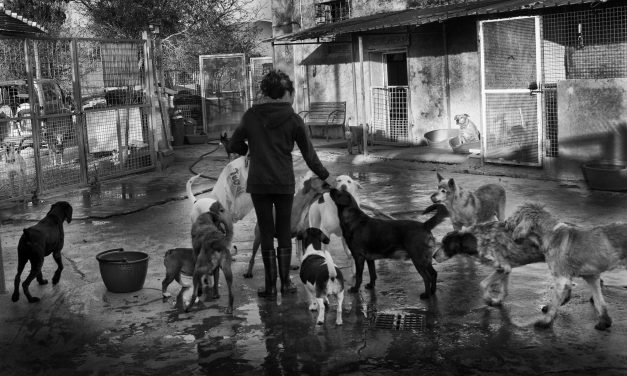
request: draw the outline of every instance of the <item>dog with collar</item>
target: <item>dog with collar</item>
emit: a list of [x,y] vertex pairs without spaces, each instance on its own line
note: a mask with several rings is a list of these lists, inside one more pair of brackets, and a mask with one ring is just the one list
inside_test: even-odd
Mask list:
[[32,296],[29,291],[29,285],[35,277],[40,285],[44,285],[49,282],[43,278],[41,269],[45,257],[52,254],[57,266],[57,268],[52,279],[53,286],[59,282],[63,266],[61,254],[64,244],[64,235],[63,222],[65,221],[69,224],[72,220],[73,207],[66,201],[58,201],[52,205],[47,215],[36,224],[24,230],[18,244],[18,263],[17,272],[14,282],[14,291],[12,295],[12,301],[16,303],[19,299],[19,287],[21,275],[25,267],[26,263],[30,261],[31,269],[27,277],[22,284],[23,291],[29,303],[39,302],[40,298]]
[[430,198],[433,203],[441,203],[445,205],[450,215],[454,230],[459,231],[464,226],[469,227],[475,224],[493,220],[495,216],[500,221],[505,219],[505,212],[506,196],[505,189],[500,184],[488,184],[480,186],[477,190],[473,191],[466,190],[457,184],[453,178],[445,179],[437,172],[438,184],[438,191],[432,194]]
[[468,114],[459,114],[453,117],[460,129],[460,133],[459,138],[460,144],[463,144],[473,142],[480,142],[480,134],[476,125],[470,119]]
[[229,296],[228,306],[225,313],[231,314],[233,310],[233,299],[232,286],[233,276],[231,267],[232,261],[232,257],[229,249],[230,243],[228,239],[228,234],[223,233],[222,226],[229,228],[229,223],[224,223],[219,215],[213,212],[208,212],[200,215],[193,224],[191,232],[194,267],[192,277],[192,296],[185,307],[185,311],[188,312],[198,296],[202,293],[201,285],[203,281],[203,277],[211,274],[215,278],[207,278],[208,287],[213,287],[213,298],[219,298],[218,287],[219,276],[218,269],[221,269],[225,277],[227,284]]
[[340,269],[335,265],[329,252],[322,249],[322,244],[329,244],[329,239],[320,229],[314,228],[309,228],[298,234],[297,239],[301,240],[305,249],[300,268],[300,278],[305,287],[308,294],[310,303],[309,308],[310,311],[318,311],[317,322],[318,325],[323,325],[325,317],[325,305],[329,304],[328,297],[332,295],[337,296],[337,306],[336,325],[342,325],[342,307],[344,296],[344,280]]
[[427,299],[434,295],[436,290],[437,273],[432,265],[432,256],[434,252],[436,243],[432,231],[437,226],[448,216],[446,208],[440,204],[434,204],[425,210],[424,215],[436,209],[436,214],[424,223],[413,220],[398,220],[373,218],[364,213],[358,206],[356,201],[350,193],[344,190],[331,189],[330,196],[337,206],[342,233],[349,247],[356,265],[355,285],[348,292],[358,292],[362,281],[362,275],[365,261],[367,262],[371,281],[366,285],[366,289],[374,289],[376,278],[375,259],[399,259],[404,260],[411,259],[418,272],[422,278],[425,286],[425,291],[420,295],[420,299]]

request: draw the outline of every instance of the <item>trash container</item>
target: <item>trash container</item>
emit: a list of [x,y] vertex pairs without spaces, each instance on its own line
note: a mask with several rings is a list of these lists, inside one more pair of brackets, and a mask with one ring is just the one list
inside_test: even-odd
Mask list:
[[182,115],[178,114],[174,114],[176,115],[172,118],[172,131],[173,143],[172,141],[173,146],[180,146],[184,144],[185,134],[185,120]]

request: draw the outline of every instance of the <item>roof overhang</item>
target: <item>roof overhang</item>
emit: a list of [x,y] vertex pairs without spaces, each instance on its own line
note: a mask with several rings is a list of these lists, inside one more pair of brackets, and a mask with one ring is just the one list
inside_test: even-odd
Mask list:
[[322,38],[334,38],[344,34],[362,33],[398,27],[418,26],[468,16],[487,15],[518,11],[526,11],[571,5],[604,2],[608,0],[554,0],[550,1],[516,0],[485,0],[434,7],[381,13],[344,20],[329,24],[320,25],[307,29],[273,38],[271,42],[292,42],[315,39],[320,43]]
[[30,35],[47,33],[46,29],[41,25],[24,17],[17,14],[17,13],[5,8],[4,2],[0,2],[0,35],[5,35],[18,36],[27,34]]

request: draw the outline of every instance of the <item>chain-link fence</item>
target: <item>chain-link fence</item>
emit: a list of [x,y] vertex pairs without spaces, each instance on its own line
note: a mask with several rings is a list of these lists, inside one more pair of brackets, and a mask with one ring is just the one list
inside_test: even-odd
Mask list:
[[128,41],[76,39],[0,39],[0,133],[2,148],[2,162],[0,166],[0,199],[28,198],[34,193],[41,193],[139,171],[154,167],[154,150],[148,118],[149,106],[145,97],[144,40]]

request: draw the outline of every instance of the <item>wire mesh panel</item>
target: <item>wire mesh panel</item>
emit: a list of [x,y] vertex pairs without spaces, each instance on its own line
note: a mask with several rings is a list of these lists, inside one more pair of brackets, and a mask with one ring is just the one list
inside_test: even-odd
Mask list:
[[486,143],[485,158],[493,161],[508,162],[524,164],[532,164],[538,162],[538,124],[537,120],[538,112],[537,101],[535,97],[522,93],[512,93],[506,94],[486,94]]
[[143,41],[106,42],[80,39],[77,43],[82,104],[82,119],[86,133],[86,146],[88,178],[90,182],[105,178],[143,170],[155,166],[151,156],[153,147],[149,131],[148,116],[149,109],[145,96]]
[[389,86],[387,87],[371,87],[371,130],[375,139],[381,141],[408,142],[408,86]]
[[256,104],[262,96],[260,89],[260,84],[262,79],[264,75],[273,69],[273,62],[271,57],[261,57],[257,58],[250,58],[250,99],[251,105]]
[[24,40],[18,39],[0,39],[0,91],[0,200],[27,198],[36,188],[36,175],[35,160],[32,145],[32,127],[29,119],[18,116],[19,110],[29,103],[29,92],[28,88],[24,49]]
[[484,21],[480,22],[481,35],[483,112],[484,140],[484,159],[491,162],[533,165],[541,164],[542,159],[540,138],[542,134],[541,121],[541,98],[537,90],[540,80],[539,58],[540,54],[540,26],[539,19],[535,17],[523,17],[511,19]]
[[[40,191],[47,191],[80,183],[81,179],[81,168],[79,156],[79,140],[74,109],[74,104],[72,78],[72,60],[71,40],[62,39],[58,40],[32,40],[28,42],[30,59],[34,68],[34,77],[33,81],[35,106],[24,107],[24,117],[28,118],[37,115],[39,122],[39,155],[41,166]],[[37,111],[36,115],[31,112],[33,108]]]
[[236,127],[248,105],[245,60],[244,54],[228,54],[224,55],[203,55],[199,57],[201,76],[204,127],[206,132],[211,132],[232,129]]
[[543,16],[543,52],[545,111],[545,143],[547,156],[558,157],[558,131],[557,82],[567,79],[589,79],[622,78],[627,77],[627,10],[627,6],[618,7],[593,9],[581,11],[551,14]]

